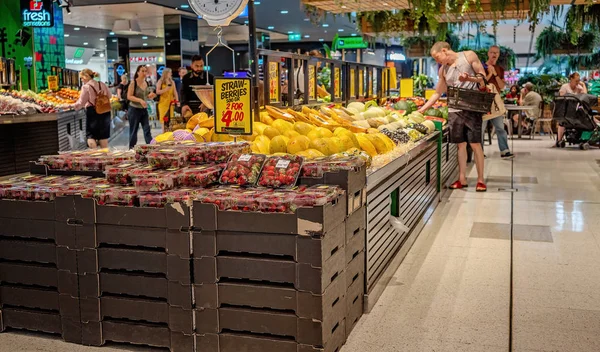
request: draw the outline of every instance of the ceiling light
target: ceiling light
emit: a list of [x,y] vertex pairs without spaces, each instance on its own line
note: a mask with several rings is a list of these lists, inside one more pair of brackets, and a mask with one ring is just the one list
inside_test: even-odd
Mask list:
[[304,35],[304,38],[310,38],[310,35]]
[[280,13],[283,14],[288,14],[288,10],[281,10]]
[[322,23],[322,27],[326,27],[325,28],[329,27],[329,24],[325,24],[327,23],[323,24]]
[[105,38],[101,38],[98,40],[102,41],[105,41]]
[[289,31],[286,33],[291,34],[293,33],[293,31]]
[[244,24],[248,24],[250,22],[246,20],[245,22],[244,20]]
[[273,26],[268,26],[267,29],[272,30],[276,27]]
[[177,6],[175,9],[176,10],[178,10]]
[[144,43],[141,45],[145,46],[148,46],[148,43]]
[[356,33],[352,33],[351,36],[353,36],[353,37],[358,35]]
[[189,7],[189,5],[187,4],[183,4],[179,6],[183,9],[188,9]]
[[338,32],[344,32],[344,29],[338,29]]
[[311,20],[309,18],[305,18],[305,19],[303,20],[307,22]]
[[109,36],[110,34],[111,36],[116,34],[113,32],[109,32]]
[[70,35],[65,33],[64,36],[65,37],[69,37]]
[[261,4],[260,1],[256,1],[255,0],[254,5],[260,5]]
[[84,42],[83,45],[88,45],[89,43],[88,42]]
[[117,39],[113,39],[112,42],[115,43],[117,42]]
[[143,41],[144,40],[147,40],[149,38],[146,36],[142,36]]
[[319,41],[322,42],[325,40],[322,38],[320,38]]
[[106,55],[104,53],[100,53],[99,57],[100,56],[102,58]]
[[73,30],[78,31],[81,29],[78,27],[74,27]]

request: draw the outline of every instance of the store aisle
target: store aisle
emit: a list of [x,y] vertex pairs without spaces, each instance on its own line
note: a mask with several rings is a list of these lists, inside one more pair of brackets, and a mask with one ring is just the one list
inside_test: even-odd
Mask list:
[[[129,124],[127,123],[121,131],[114,138],[110,140],[109,145],[110,148],[123,149],[128,149],[129,141]],[[156,137],[158,135],[162,133],[162,127],[156,127],[151,125],[152,128],[151,133],[152,137]],[[145,143],[142,129],[140,125],[138,132],[138,144],[143,144]]]
[[[341,352],[442,351],[508,351],[512,339],[512,351],[600,351],[600,241],[600,159],[600,151],[558,150],[550,148],[551,142],[546,138],[536,141],[515,141],[513,149],[517,155],[513,162],[500,159],[495,145],[489,148],[486,171],[489,192],[475,193],[474,188],[447,194],[400,267],[375,308],[361,319]],[[512,330],[511,325],[511,230],[514,237]],[[473,169],[469,182],[474,184],[476,175]]]

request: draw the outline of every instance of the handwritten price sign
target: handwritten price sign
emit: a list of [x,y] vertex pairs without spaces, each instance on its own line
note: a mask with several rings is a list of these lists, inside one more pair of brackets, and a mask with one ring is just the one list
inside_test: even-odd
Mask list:
[[221,78],[217,77],[215,80],[215,104],[214,102],[215,133],[219,134],[240,135],[252,135],[252,125],[253,118],[252,114],[251,91],[251,84],[250,79],[244,78]]

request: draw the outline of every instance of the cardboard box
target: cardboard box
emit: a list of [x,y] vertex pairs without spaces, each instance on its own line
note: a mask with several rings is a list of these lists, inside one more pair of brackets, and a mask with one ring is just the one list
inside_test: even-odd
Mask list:
[[346,223],[346,244],[350,243],[355,236],[361,234],[361,230],[366,230],[367,226],[367,220],[366,215],[367,217],[366,207],[361,207],[355,212],[347,218]]
[[299,317],[322,320],[334,306],[344,298],[346,291],[345,275],[341,275],[330,285],[322,295],[298,291],[293,288],[263,283],[247,283],[227,282],[216,284],[195,285],[194,290],[196,308],[245,307],[293,312]]
[[275,336],[294,339],[297,343],[322,346],[326,345],[337,328],[342,325],[345,318],[346,305],[345,297],[337,302],[335,306],[330,309],[322,321],[313,319],[301,318],[290,312],[244,308],[225,307],[217,309],[202,309],[196,310],[196,331],[201,334],[220,333],[227,331]]
[[56,264],[57,260],[56,255],[56,247],[54,243],[41,241],[12,239],[0,238],[0,259],[16,261],[39,263],[45,263]]
[[204,231],[217,231],[247,232],[250,228],[252,232],[263,233],[296,234],[307,236],[316,236],[325,234],[344,221],[347,207],[345,193],[331,203],[323,206],[308,208],[298,208],[294,214],[274,213],[259,213],[228,211],[220,211],[212,204],[205,204],[194,202],[193,210],[194,228]]
[[125,226],[151,227],[177,230],[190,228],[190,214],[191,208],[187,205],[180,203],[167,204],[164,208],[148,208],[134,207],[106,206],[96,205],[96,223],[101,224]]
[[138,298],[133,298],[113,296],[108,296],[97,298],[82,298],[80,302],[81,312],[81,320],[83,323],[94,322],[102,322],[108,319],[113,320],[120,320],[135,321],[167,326],[170,331],[188,334],[192,334],[194,329],[192,310],[185,310],[182,308],[169,306],[167,302],[159,300]]
[[217,266],[217,262],[216,257],[202,257],[198,258],[193,258],[193,282],[196,284],[214,284],[218,282]]
[[298,263],[288,260],[284,260],[272,258],[249,257],[235,256],[220,256],[216,258],[217,262],[217,277],[219,280],[223,278],[234,279],[244,279],[254,281],[265,281],[284,284],[289,284],[299,290],[319,294],[323,293],[325,290],[336,278],[344,273],[345,261],[345,251],[339,250],[321,267],[316,267],[309,264]]
[[365,272],[365,253],[364,251],[356,255],[352,261],[348,265],[345,270],[346,278],[346,283],[348,288],[361,278],[364,280]]
[[17,286],[13,286],[5,284],[0,285],[0,307],[8,306],[9,307],[20,307],[28,309],[39,309],[58,312],[60,308],[59,298],[59,294],[56,290]]
[[49,333],[58,334],[62,334],[62,327],[61,318],[58,312],[51,312],[30,310],[26,310],[15,308],[2,308],[2,323],[4,329],[9,328],[19,329]]
[[220,254],[245,253],[260,255],[270,255],[288,258],[300,263],[307,263],[320,268],[333,254],[344,249],[345,239],[345,224],[343,223],[321,237],[312,237],[284,234],[221,231],[193,232],[194,256],[216,256]]
[[346,263],[349,264],[362,252],[365,252],[366,248],[366,229],[362,229],[355,233],[354,235],[347,244],[345,248],[346,258]]
[[23,201],[0,199],[0,212],[3,218],[25,219],[36,220],[48,220],[53,221],[55,217],[55,202],[49,202]]
[[53,287],[55,288],[59,286],[58,275],[58,271],[55,267],[51,265],[16,263],[12,263],[0,262],[0,281],[8,283],[28,285],[34,285],[44,287]]
[[85,345],[100,346],[109,341],[114,342],[149,346],[161,348],[167,348],[172,352],[185,352],[194,351],[194,336],[170,331],[167,327],[148,324],[114,321],[82,323],[82,343]]
[[55,241],[55,222],[52,220],[45,220],[23,219],[0,217],[0,236],[21,238],[26,239],[35,239]]
[[151,274],[165,274],[168,281],[176,281],[185,284],[191,284],[190,259],[181,258],[178,256],[171,256],[159,251],[113,248],[100,248],[97,250],[98,260],[98,265],[99,269],[119,270],[134,272],[140,271]]
[[258,335],[237,333],[207,334],[196,334],[196,345],[202,348],[197,351],[208,352],[237,352],[241,351],[252,352],[338,352],[346,341],[345,328],[345,321],[342,321],[333,333],[328,343],[324,346],[315,346],[299,344],[292,340],[279,338],[272,336],[264,336]]
[[351,332],[356,325],[358,321],[362,316],[364,312],[364,277],[362,277],[355,281],[348,289],[346,300],[347,307],[346,308],[346,336],[348,337]]
[[158,249],[160,249],[171,255],[176,255],[185,258],[190,258],[191,254],[190,236],[190,232],[186,230],[183,231],[179,229],[172,230],[164,228],[131,226],[123,226],[98,224],[96,228],[96,242],[94,247],[98,247],[101,244],[120,245]]
[[152,298],[159,299],[167,302],[170,306],[179,307],[186,309],[192,309],[192,286],[170,281],[164,277],[121,272],[102,272],[95,274],[80,275],[80,296],[83,298],[95,298],[100,297],[104,294],[113,295],[124,295],[129,297]]

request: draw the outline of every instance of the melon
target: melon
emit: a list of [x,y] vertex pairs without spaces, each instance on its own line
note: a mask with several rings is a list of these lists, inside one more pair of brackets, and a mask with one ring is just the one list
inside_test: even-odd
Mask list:
[[286,131],[293,130],[293,124],[287,121],[281,119],[277,119],[272,123],[271,127],[273,127],[277,129],[280,133],[280,134],[284,135]]
[[259,134],[263,134],[264,130],[269,126],[263,123],[259,122],[254,122],[253,130],[254,129]]
[[330,155],[334,153],[329,149],[329,147],[327,141],[323,138],[318,138],[311,141],[309,145],[309,149],[314,149],[325,155]]
[[328,138],[333,137],[333,133],[329,130],[325,128],[321,127],[318,127],[307,134],[308,138],[312,140],[322,138]]
[[353,102],[349,104],[348,105],[348,109],[351,110],[355,110],[358,112],[364,112],[365,110],[365,104],[364,104],[360,102]]
[[349,136],[345,135],[342,135],[338,137],[343,145],[344,146],[342,151],[346,151],[356,147],[353,141]]
[[281,134],[278,129],[275,128],[271,126],[268,127],[263,130],[263,135],[267,137],[272,140],[275,137],[281,135]]
[[306,135],[305,136],[315,128],[314,126],[304,122],[297,122],[295,123],[294,124],[294,130],[302,135]]
[[345,136],[349,137],[352,140],[354,147],[358,147],[360,146],[356,137],[354,133],[342,127],[338,127],[340,128],[336,128],[334,132],[334,135],[338,137]]
[[359,134],[357,136],[361,149],[366,152],[369,156],[373,157],[377,155],[377,150],[369,140],[367,139],[365,134]]
[[285,136],[291,139],[298,136],[301,136],[301,134],[294,130],[289,130],[282,134]]
[[291,138],[287,145],[287,152],[291,154],[297,154],[308,149],[310,143],[310,139],[309,138],[305,136],[300,135],[295,137]]
[[347,149],[344,144],[342,140],[338,137],[330,137],[332,138],[327,138],[325,139],[327,143],[329,150],[334,154],[340,153],[345,151]]
[[289,141],[289,138],[284,136],[276,136],[271,140],[270,145],[270,149],[269,147],[270,154],[281,153],[286,153],[287,151],[287,145]]

